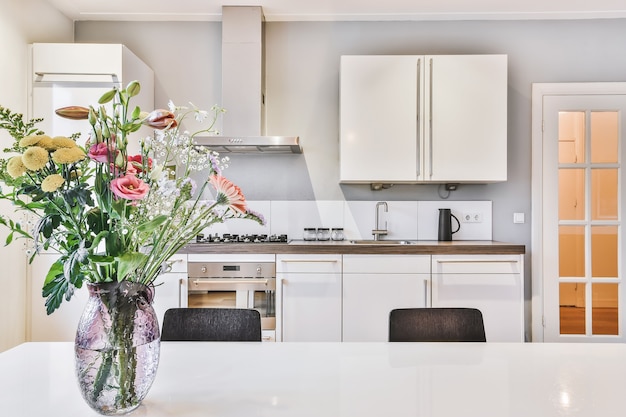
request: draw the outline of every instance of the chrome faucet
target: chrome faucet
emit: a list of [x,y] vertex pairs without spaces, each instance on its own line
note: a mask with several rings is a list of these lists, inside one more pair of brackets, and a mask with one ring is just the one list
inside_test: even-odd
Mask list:
[[387,235],[388,231],[387,230],[387,223],[385,220],[385,226],[383,230],[379,226],[379,209],[381,206],[384,207],[384,212],[388,212],[388,206],[387,202],[377,202],[375,210],[375,227],[372,231],[373,236],[375,241],[380,240],[380,236]]

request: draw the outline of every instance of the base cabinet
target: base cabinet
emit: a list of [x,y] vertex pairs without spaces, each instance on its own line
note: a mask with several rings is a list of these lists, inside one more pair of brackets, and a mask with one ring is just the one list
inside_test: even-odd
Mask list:
[[187,307],[187,255],[183,254],[176,254],[171,257],[167,263],[169,267],[168,272],[162,274],[156,278],[154,282],[155,288],[155,295],[153,303],[153,307],[157,315],[159,326],[162,326],[164,313],[167,309],[174,308]]
[[343,326],[342,341],[347,342],[388,342],[389,315],[391,310],[397,308],[429,307],[430,255],[343,255]]
[[432,307],[469,307],[481,309],[484,319],[487,342],[524,342],[523,255],[433,255],[432,260]]
[[342,259],[341,255],[277,255],[276,261],[277,289],[277,299],[280,304],[277,313],[276,333],[277,341],[290,342],[306,341],[327,342],[334,342],[341,341],[341,289],[342,275],[341,271]]

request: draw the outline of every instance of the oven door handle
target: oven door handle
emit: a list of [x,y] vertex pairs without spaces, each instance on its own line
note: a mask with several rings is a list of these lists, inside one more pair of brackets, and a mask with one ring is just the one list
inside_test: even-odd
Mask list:
[[232,279],[221,280],[215,279],[205,280],[197,279],[192,281],[193,285],[206,284],[263,284],[267,285],[270,280],[268,279],[244,279],[234,278]]

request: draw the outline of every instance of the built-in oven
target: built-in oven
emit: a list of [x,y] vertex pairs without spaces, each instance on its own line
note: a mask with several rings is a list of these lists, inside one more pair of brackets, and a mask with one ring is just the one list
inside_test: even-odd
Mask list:
[[189,308],[246,308],[258,310],[261,316],[262,332],[264,341],[275,341],[276,315],[276,268],[274,262],[234,261],[198,261],[188,261],[188,286],[187,303]]

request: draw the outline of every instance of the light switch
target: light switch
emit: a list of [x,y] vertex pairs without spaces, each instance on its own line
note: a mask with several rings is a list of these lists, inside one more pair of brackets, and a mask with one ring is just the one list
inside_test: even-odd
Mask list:
[[525,222],[525,213],[521,212],[522,213],[514,213],[513,219],[513,223],[520,224],[526,223]]

